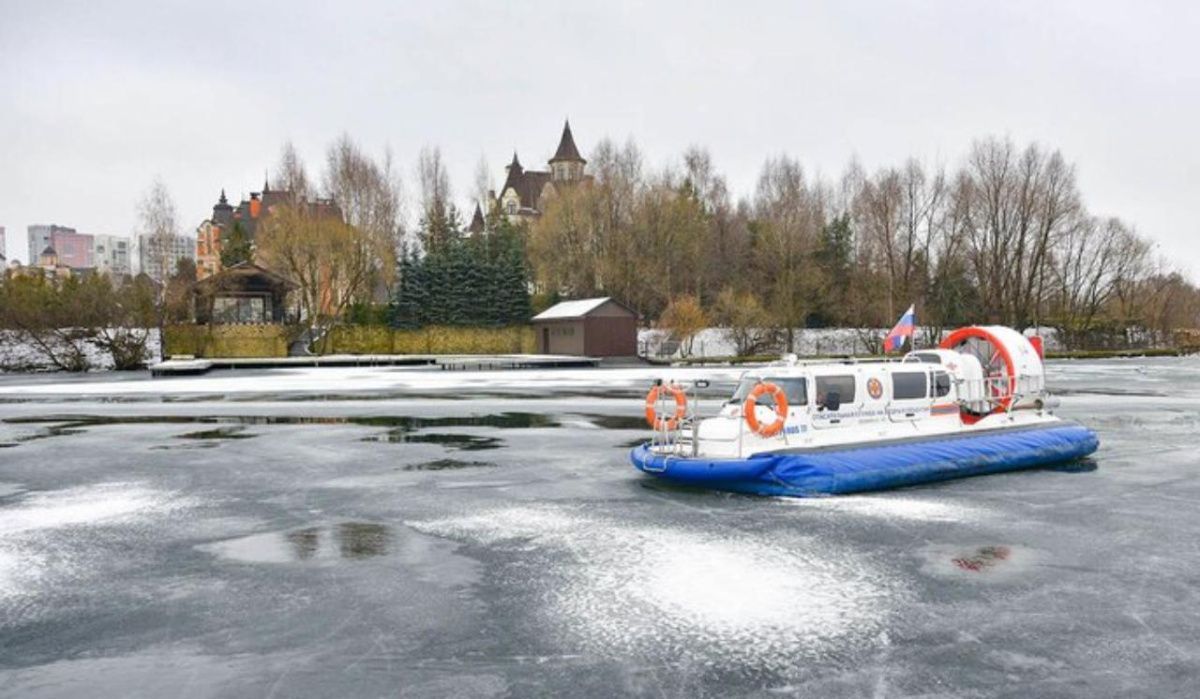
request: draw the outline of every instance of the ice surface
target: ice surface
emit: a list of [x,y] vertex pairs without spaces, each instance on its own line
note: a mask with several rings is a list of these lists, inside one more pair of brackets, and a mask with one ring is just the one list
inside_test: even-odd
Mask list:
[[[1200,673],[1200,490],[1196,436],[1200,423],[1200,359],[1051,362],[1049,383],[1062,397],[1061,415],[1095,427],[1103,444],[1090,463],[950,482],[894,492],[800,501],[673,489],[631,469],[626,445],[647,433],[636,423],[645,386],[656,375],[711,378],[715,396],[730,388],[738,370],[613,369],[530,372],[451,372],[380,368],[216,372],[202,377],[150,380],[134,375],[0,377],[0,497],[0,693],[18,696],[721,696],[1190,696]],[[461,440],[484,440],[494,448],[464,453]]]

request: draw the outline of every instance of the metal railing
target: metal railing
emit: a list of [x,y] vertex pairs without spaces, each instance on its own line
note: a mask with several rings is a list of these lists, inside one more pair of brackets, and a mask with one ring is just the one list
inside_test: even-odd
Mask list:
[[[700,404],[699,389],[706,388],[710,385],[709,381],[701,379],[692,381],[690,386],[679,384],[672,384],[680,387],[684,392],[686,400],[685,414],[679,419],[674,429],[670,429],[669,420],[658,420],[659,427],[653,430],[653,435],[650,444],[651,449],[664,453],[674,453],[678,455],[689,452],[693,456],[698,455],[699,443]],[[675,402],[669,399],[668,391],[660,391],[654,404],[655,414],[661,416],[674,414]],[[663,383],[660,379],[655,385],[673,385]]]
[[[992,375],[976,379],[960,379],[955,382],[958,387],[958,402],[965,405],[984,402],[990,405],[992,409],[1008,401],[1007,410],[1011,411],[1016,404],[1027,397],[1044,394],[1044,378],[1024,375],[1013,376],[1007,375]],[[968,394],[982,396],[977,400],[967,400],[963,395]],[[978,388],[977,392],[962,389]]]

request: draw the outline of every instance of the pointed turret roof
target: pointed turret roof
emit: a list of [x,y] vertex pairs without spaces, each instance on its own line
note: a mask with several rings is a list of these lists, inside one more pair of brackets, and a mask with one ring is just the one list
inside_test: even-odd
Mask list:
[[222,188],[219,198],[218,205],[224,206],[228,206],[228,202],[225,190]]
[[485,222],[481,207],[477,202],[471,222],[467,230],[473,234],[478,234],[484,232],[485,228]]
[[574,161],[583,163],[587,163],[581,156],[575,144],[569,123],[569,119],[564,123],[564,127],[560,142],[554,155],[549,162],[553,163],[557,161]]
[[41,253],[41,256],[57,256],[57,252],[52,245],[47,245]]
[[505,168],[507,173],[505,181],[500,191],[502,196],[505,190],[511,186],[516,186],[522,179],[524,171],[519,161],[516,150],[514,150],[512,162]]

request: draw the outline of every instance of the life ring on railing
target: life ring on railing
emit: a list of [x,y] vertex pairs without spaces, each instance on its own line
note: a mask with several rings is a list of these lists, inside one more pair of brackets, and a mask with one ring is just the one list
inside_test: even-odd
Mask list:
[[[677,429],[681,420],[687,415],[687,400],[685,392],[680,386],[673,384],[659,384],[652,387],[646,396],[645,409],[645,416],[648,423],[654,430],[658,431],[662,430],[673,431]],[[673,415],[669,417],[657,415],[657,403],[662,392],[668,393],[673,397],[675,408]]]
[[[785,392],[778,385],[768,382],[760,382],[751,391],[744,402],[743,413],[747,425],[751,431],[764,437],[771,437],[780,433],[784,428],[788,413],[788,404]],[[775,405],[774,409],[776,420],[769,424],[762,424],[757,420],[756,409],[759,397],[767,393],[771,394]]]

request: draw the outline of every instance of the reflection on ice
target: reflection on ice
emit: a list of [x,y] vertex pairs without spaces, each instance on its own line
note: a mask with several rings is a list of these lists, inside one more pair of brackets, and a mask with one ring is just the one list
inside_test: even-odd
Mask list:
[[446,458],[406,465],[402,469],[406,471],[435,471],[495,467],[497,464],[479,461],[462,461],[454,459]]
[[1006,544],[988,543],[975,546],[958,546],[943,544],[928,545],[919,551],[918,556],[921,563],[921,573],[936,578],[949,578],[961,581],[996,583],[1005,583],[1029,580],[1035,573],[1042,555],[1029,547]]
[[970,554],[953,558],[951,562],[961,569],[972,572],[980,572],[988,570],[1002,563],[1010,558],[1012,554],[1010,547],[1001,545],[990,545],[980,547]]
[[230,560],[249,563],[279,563],[344,559],[362,559],[383,555],[388,552],[391,540],[391,532],[385,525],[367,522],[344,522],[330,527],[309,527],[291,531],[262,533],[198,546],[199,550]]
[[[455,433],[429,433],[422,430],[440,427],[480,427],[504,429],[558,428],[562,424],[548,415],[522,412],[504,412],[495,414],[441,417],[407,416],[279,416],[275,415],[155,416],[101,416],[97,415],[12,418],[3,422],[13,425],[47,425],[38,432],[23,436],[2,446],[15,446],[19,443],[48,438],[82,434],[86,428],[113,425],[138,424],[213,424],[219,427],[176,435],[180,438],[202,442],[198,447],[214,446],[213,440],[249,439],[258,435],[243,432],[246,425],[346,425],[387,428],[385,432],[362,440],[395,443],[429,443],[462,450],[480,450],[500,448],[504,442],[495,437]],[[160,445],[157,449],[173,448]]]
[[374,442],[401,443],[424,443],[440,445],[447,448],[472,451],[495,449],[502,447],[504,441],[494,437],[466,434],[440,433],[413,433],[404,429],[388,430],[384,435],[365,438],[363,441]]
[[186,433],[177,437],[183,439],[208,440],[245,439],[253,438],[258,435],[243,432],[244,427],[240,426],[231,426]]

